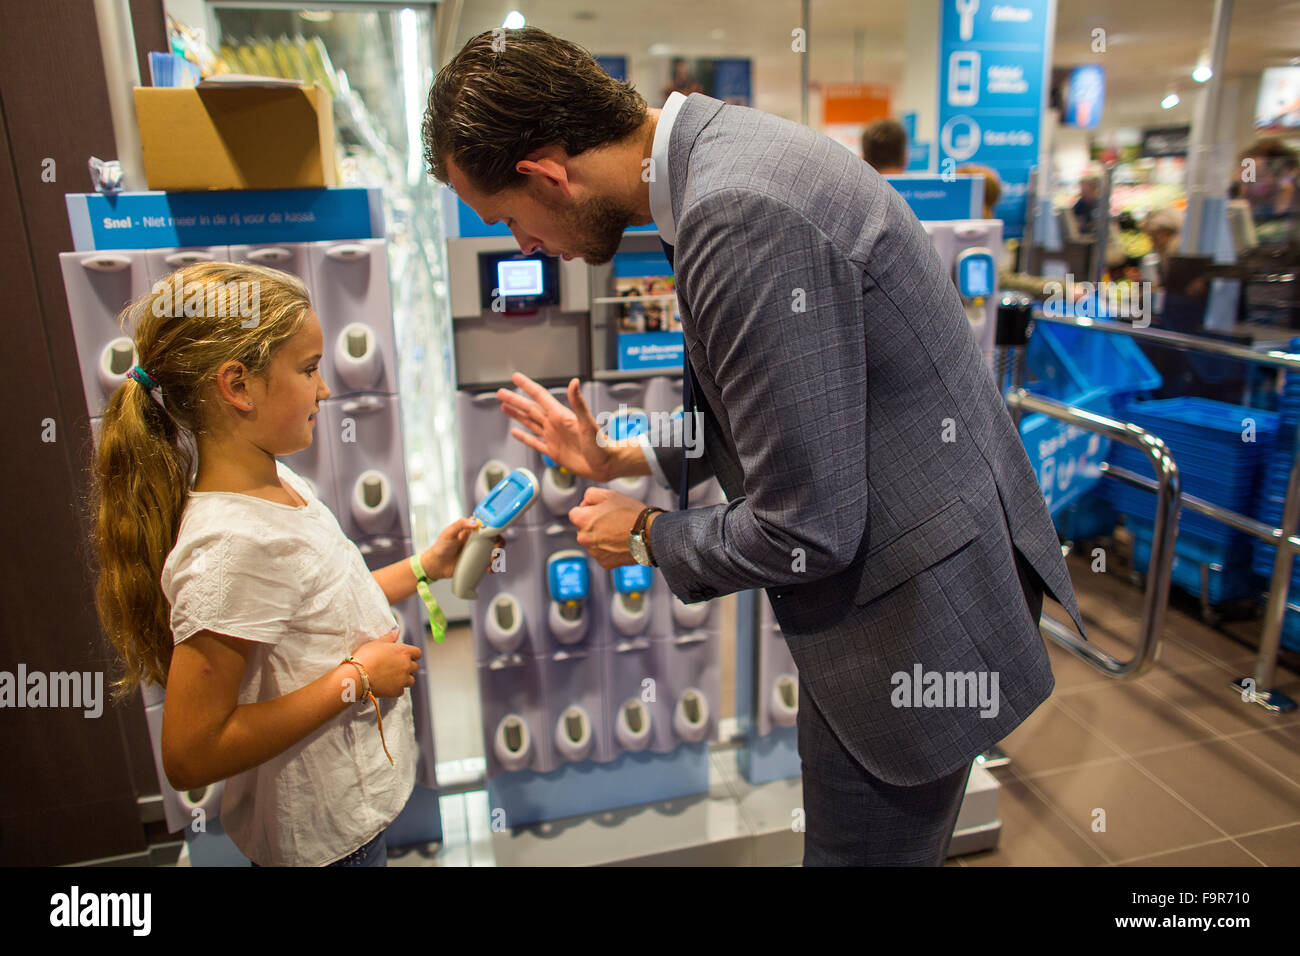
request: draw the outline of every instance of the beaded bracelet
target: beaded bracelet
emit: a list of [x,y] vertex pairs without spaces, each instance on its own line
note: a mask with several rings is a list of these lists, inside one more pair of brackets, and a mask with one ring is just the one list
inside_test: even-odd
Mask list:
[[370,681],[368,673],[362,664],[350,655],[343,663],[349,663],[355,666],[361,674],[363,680],[362,699],[358,702],[364,704],[364,698],[368,698],[375,705],[379,731],[384,751],[390,762],[390,766],[395,763],[386,745],[382,724],[382,718],[378,702],[370,688]]

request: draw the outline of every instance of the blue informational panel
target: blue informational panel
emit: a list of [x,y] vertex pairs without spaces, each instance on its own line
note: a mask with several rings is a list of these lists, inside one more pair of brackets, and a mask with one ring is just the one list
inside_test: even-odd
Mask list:
[[183,192],[144,191],[115,194],[67,194],[66,200],[75,251],[147,249],[240,244],[299,242],[384,237],[380,190],[360,187],[334,187],[316,189]]
[[727,103],[738,105],[749,105],[751,101],[751,61],[746,58],[734,58],[713,60],[713,76],[712,91],[710,95]]
[[681,331],[623,334],[619,336],[618,345],[619,349],[618,370],[680,369],[684,367],[684,339]]
[[1055,15],[1055,0],[1012,0],[1006,3],[989,0],[942,0],[939,68],[938,148],[940,173],[950,173],[963,164],[982,164],[997,170],[1002,183],[1002,195],[994,215],[1004,221],[1004,237],[1022,236],[1030,169],[1039,162],[1041,118],[1045,107],[1051,41]]
[[929,175],[894,175],[884,177],[907,203],[920,221],[944,221],[982,218],[983,194],[983,177],[962,174],[948,178]]
[[932,143],[909,141],[906,171],[910,173],[927,173],[931,167]]
[[624,81],[628,80],[627,69],[627,58],[623,56],[595,56],[597,63],[604,72],[612,78],[619,81]]
[[906,131],[908,146],[907,160],[904,172],[911,173],[926,173],[930,171],[931,151],[931,143],[916,141],[916,123],[917,115],[914,110],[901,114],[900,120]]

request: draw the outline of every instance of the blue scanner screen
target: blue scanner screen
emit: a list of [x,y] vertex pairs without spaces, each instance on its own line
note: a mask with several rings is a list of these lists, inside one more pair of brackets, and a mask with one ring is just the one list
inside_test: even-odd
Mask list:
[[616,590],[622,593],[638,593],[650,590],[652,578],[652,568],[642,565],[630,565],[613,569],[613,577]]
[[500,482],[479,507],[480,517],[486,524],[499,527],[505,523],[529,498],[532,490],[531,485],[520,476],[513,473]]
[[962,262],[963,282],[962,294],[968,297],[981,297],[986,298],[992,296],[991,263],[987,257],[981,255],[969,257]]
[[551,570],[551,581],[552,599],[559,601],[585,599],[588,591],[588,573],[585,559],[571,558],[553,563]]

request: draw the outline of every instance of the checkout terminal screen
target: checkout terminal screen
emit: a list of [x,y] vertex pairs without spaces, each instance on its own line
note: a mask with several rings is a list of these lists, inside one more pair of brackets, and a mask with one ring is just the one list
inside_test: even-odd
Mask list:
[[543,279],[542,264],[540,260],[531,259],[527,260],[501,260],[497,265],[498,288],[503,296],[537,296],[543,293]]
[[962,284],[961,293],[968,298],[987,298],[993,295],[991,269],[991,263],[987,257],[980,255],[973,255],[962,261]]

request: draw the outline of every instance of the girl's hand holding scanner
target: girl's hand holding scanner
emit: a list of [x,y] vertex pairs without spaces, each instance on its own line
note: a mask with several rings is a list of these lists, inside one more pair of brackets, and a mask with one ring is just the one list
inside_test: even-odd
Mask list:
[[458,597],[469,600],[477,598],[477,585],[490,567],[493,548],[505,541],[499,534],[524,514],[539,497],[540,485],[531,471],[525,468],[518,468],[501,480],[475,508],[472,523],[476,529],[470,533],[452,574],[452,591]]

